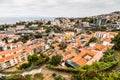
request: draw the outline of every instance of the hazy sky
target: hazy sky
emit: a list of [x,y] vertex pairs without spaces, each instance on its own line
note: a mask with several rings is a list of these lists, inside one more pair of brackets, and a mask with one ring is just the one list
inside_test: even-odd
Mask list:
[[59,16],[64,17],[62,16],[67,17],[75,17],[88,16],[95,15],[99,14],[112,12],[115,11],[120,11],[120,0],[0,0],[0,17],[13,16],[35,16],[52,17],[61,17]]

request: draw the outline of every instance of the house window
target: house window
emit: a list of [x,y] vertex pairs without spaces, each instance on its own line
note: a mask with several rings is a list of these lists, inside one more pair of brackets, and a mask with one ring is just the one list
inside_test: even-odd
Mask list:
[[21,57],[21,61],[25,61],[25,60],[24,56],[22,59]]
[[21,56],[21,61],[25,61],[25,57],[23,56]]
[[7,49],[10,49],[10,47],[7,47]]
[[2,64],[0,64],[0,69],[2,69]]
[[5,63],[7,67],[10,67],[11,66],[10,61],[6,61]]
[[4,55],[1,57],[4,58],[6,56]]
[[16,63],[15,59],[13,59],[13,62]]
[[4,48],[0,47],[0,51],[3,51],[3,49]]

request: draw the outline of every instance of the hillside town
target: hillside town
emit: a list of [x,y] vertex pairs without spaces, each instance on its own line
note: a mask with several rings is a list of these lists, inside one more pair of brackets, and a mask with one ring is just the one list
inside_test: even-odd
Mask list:
[[[75,68],[82,67],[86,65],[87,65],[91,66],[93,63],[98,62],[102,60],[104,56],[106,51],[111,50],[112,50],[114,45],[115,45],[112,41],[113,38],[119,34],[120,26],[120,12],[113,12],[113,13],[102,15],[95,16],[83,18],[56,18],[53,20],[41,19],[41,20],[17,22],[16,24],[10,24],[0,25],[0,70],[3,71],[15,71],[23,64],[27,64],[29,61],[29,56],[36,55],[40,55],[42,54],[48,56],[46,57],[50,60],[49,62],[45,62],[44,65],[46,65],[50,67],[47,63],[51,63],[54,65],[52,61],[53,56],[57,55],[61,56],[61,60],[57,63],[55,65],[56,67],[61,69],[66,68]],[[37,66],[41,66],[42,62],[38,62],[41,64]]]

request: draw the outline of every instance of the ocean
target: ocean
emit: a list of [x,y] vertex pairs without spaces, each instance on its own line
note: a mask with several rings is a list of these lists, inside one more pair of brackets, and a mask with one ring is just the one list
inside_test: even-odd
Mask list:
[[43,19],[52,20],[55,18],[53,17],[0,17],[0,25],[5,24],[15,24],[16,22],[25,21],[30,21],[39,20]]

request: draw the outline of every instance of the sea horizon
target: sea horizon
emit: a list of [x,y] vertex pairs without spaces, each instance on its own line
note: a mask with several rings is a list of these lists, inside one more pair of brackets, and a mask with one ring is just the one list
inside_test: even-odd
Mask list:
[[44,19],[48,20],[52,20],[56,18],[54,17],[0,17],[0,25],[9,24],[14,24],[21,21],[31,21]]

